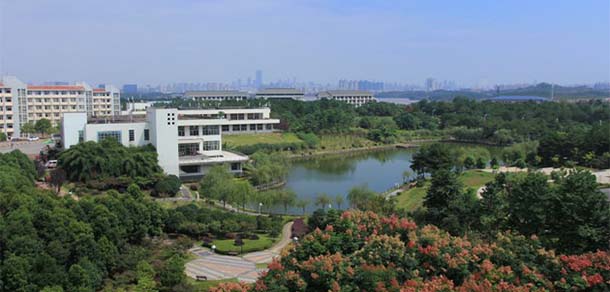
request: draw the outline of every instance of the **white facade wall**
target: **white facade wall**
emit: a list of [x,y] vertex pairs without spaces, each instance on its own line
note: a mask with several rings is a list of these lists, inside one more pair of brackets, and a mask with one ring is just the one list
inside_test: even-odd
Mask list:
[[[121,133],[121,138],[120,143],[126,146],[143,146],[148,144],[151,142],[144,139],[144,130],[148,128],[146,122],[142,122],[138,123],[117,123],[95,124],[87,124],[85,128],[84,135],[84,141],[94,141],[99,142],[98,135],[100,132],[117,131]],[[133,137],[133,141],[130,140],[130,131],[133,131],[134,135]]]
[[84,137],[85,126],[87,125],[87,114],[84,112],[76,112],[72,113],[64,113],[62,122],[61,133],[63,141],[63,145],[64,149],[67,149],[74,145],[79,144],[79,132],[83,131],[82,132]]
[[178,137],[177,127],[178,117],[178,109],[159,109],[149,108],[147,111],[147,119],[150,127],[151,143],[156,147],[158,154],[159,165],[164,169],[167,174],[179,176],[180,175],[178,159]]

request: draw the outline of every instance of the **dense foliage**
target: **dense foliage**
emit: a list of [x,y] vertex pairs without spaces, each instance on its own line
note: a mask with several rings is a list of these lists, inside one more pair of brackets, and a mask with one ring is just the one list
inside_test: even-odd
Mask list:
[[126,147],[122,145],[117,141],[113,139],[106,139],[98,143],[90,141],[75,145],[60,154],[57,165],[65,170],[70,180],[83,182],[98,179],[123,176],[148,178],[157,173],[161,172],[161,168],[157,165],[157,154],[152,146],[136,147]]
[[129,282],[137,279],[122,274],[129,270],[135,270],[135,265],[141,258],[142,249],[138,247],[147,237],[161,234],[166,214],[156,203],[146,199],[137,186],[130,187],[127,194],[119,194],[112,190],[106,196],[88,197],[75,201],[69,198],[58,198],[53,192],[37,190],[33,185],[34,165],[22,153],[14,152],[0,156],[3,161],[0,167],[0,243],[0,283],[2,291],[39,291],[46,287],[68,291],[93,291],[101,288],[108,277],[120,277]]
[[317,230],[305,237],[283,254],[282,259],[269,265],[269,270],[252,286],[233,284],[223,285],[211,291],[519,291],[537,291],[541,290],[568,291],[578,290],[605,291],[610,288],[610,254],[602,251],[572,256],[558,255],[543,248],[537,239],[506,233],[498,233],[493,243],[484,243],[461,237],[453,237],[433,226],[418,227],[413,221],[395,216],[381,217],[371,212],[347,211],[328,225],[324,231]]

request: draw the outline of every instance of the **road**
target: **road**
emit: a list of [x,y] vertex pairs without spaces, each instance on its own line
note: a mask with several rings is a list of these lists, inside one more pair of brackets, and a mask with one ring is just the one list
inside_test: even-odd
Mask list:
[[45,140],[34,141],[30,142],[26,141],[22,142],[14,142],[12,146],[10,142],[0,142],[0,153],[6,153],[10,152],[14,150],[19,150],[25,154],[29,156],[34,156],[39,155],[41,149],[43,149],[46,145],[44,144]]

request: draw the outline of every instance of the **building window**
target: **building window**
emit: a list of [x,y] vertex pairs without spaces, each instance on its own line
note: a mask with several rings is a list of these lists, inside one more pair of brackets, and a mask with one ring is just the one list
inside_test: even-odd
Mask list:
[[205,135],[218,135],[219,133],[219,126],[203,126],[202,129],[202,134]]
[[224,132],[228,132],[230,129],[229,125],[222,125],[222,131]]
[[207,151],[218,150],[220,149],[220,145],[219,141],[204,141],[203,144],[203,151]]
[[240,131],[240,125],[233,125],[232,128],[233,131]]
[[135,130],[131,129],[129,131],[129,141],[131,142],[135,141]]
[[273,125],[271,124],[267,124],[266,127],[267,130],[272,130],[273,129]]
[[257,130],[256,129],[256,124],[251,124],[250,126],[250,130],[253,131]]
[[241,169],[241,163],[231,163],[231,171],[240,171]]
[[184,126],[179,126],[178,129],[178,136],[185,136],[185,131]]
[[144,139],[145,141],[149,141],[150,140],[150,136],[149,129],[144,129]]
[[198,154],[199,148],[199,143],[185,143],[183,144],[179,144],[179,156],[193,156]]
[[121,131],[100,131],[102,132],[98,132],[98,142],[100,142],[104,140],[109,138],[114,139],[118,142],[120,143],[121,141]]
[[189,135],[192,136],[199,136],[199,127],[197,126],[189,126]]
[[80,143],[84,141],[84,135],[83,130],[79,130],[78,133],[78,142]]
[[248,125],[244,124],[242,125],[241,126],[241,131],[247,131],[248,129]]
[[263,124],[257,124],[257,130],[263,130]]

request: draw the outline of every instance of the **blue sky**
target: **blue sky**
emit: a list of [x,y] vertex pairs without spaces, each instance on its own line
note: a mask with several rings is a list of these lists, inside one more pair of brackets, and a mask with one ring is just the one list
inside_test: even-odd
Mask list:
[[295,77],[299,80],[336,83],[338,79],[369,79],[422,84],[427,77],[452,80],[467,85],[543,81],[567,84],[608,81],[610,77],[610,1],[519,1],[429,1],[247,0],[226,1],[208,0],[0,0],[0,73],[16,75],[28,82],[54,80],[122,83],[214,82],[225,82],[254,75],[255,69],[263,69],[266,80]]

